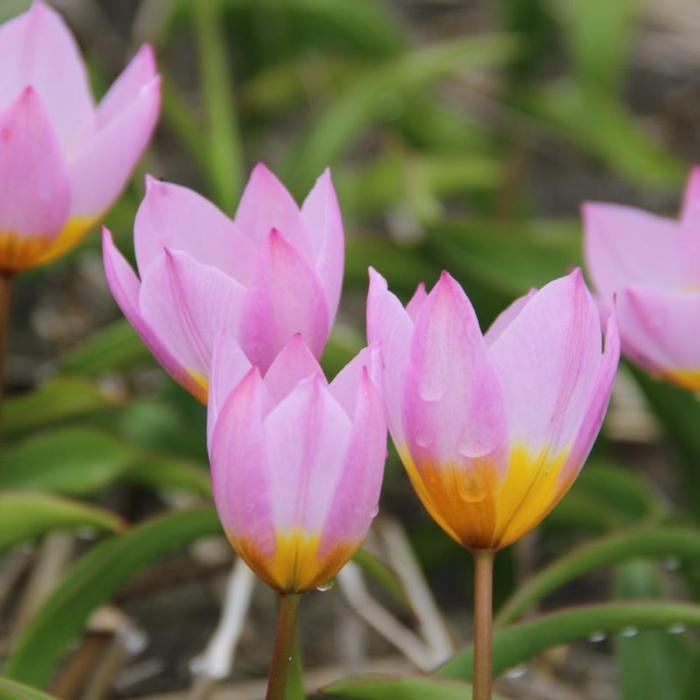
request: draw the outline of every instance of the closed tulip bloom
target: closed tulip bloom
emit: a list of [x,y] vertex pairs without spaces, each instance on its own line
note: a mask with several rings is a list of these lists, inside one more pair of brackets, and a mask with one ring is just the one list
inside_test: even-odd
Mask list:
[[675,384],[696,391],[700,390],[700,305],[700,166],[691,170],[679,219],[663,218],[635,208],[613,204],[587,202],[582,206],[587,268],[603,305],[608,305],[614,295],[623,351],[629,358],[652,373]]
[[428,295],[421,285],[405,309],[379,274],[371,270],[368,306],[368,339],[381,342],[384,361],[384,393],[391,435],[415,489],[429,513],[452,538],[468,549],[496,550],[511,544],[534,528],[558,502],[575,479],[588,454],[601,425],[611,391],[620,353],[614,316],[608,321],[604,353],[598,311],[578,270],[514,302],[482,336],[473,308],[463,290],[446,272]]
[[147,178],[147,192],[136,216],[134,238],[140,280],[115,247],[108,231],[104,232],[103,247],[106,276],[113,295],[119,307],[166,370],[198,399],[206,403],[213,342],[220,328],[234,336],[250,362],[265,371],[294,334],[302,332],[313,355],[320,356],[330,332],[340,298],[344,256],[344,239],[341,215],[329,171],[323,173],[300,209],[280,181],[261,163],[253,171],[233,221],[205,199],[189,189]]
[[259,577],[281,593],[301,593],[322,585],[334,576],[359,547],[376,513],[386,454],[386,431],[383,403],[372,378],[379,372],[379,351],[375,348],[364,349],[328,384],[312,352],[299,334],[290,339],[264,375],[258,367],[252,368],[234,338],[222,332],[214,350],[209,407],[209,449],[216,506],[225,531],[233,547]]
[[0,272],[12,273],[52,260],[77,243],[107,211],[122,189],[151,136],[159,113],[160,85],[151,48],[144,45],[96,107],[90,92],[85,68],[73,37],[59,15],[42,2],[36,1],[28,11],[0,26],[0,183]]

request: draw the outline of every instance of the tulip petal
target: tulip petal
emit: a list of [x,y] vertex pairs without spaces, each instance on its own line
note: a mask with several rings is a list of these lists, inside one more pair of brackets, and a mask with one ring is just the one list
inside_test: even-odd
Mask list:
[[114,82],[100,102],[97,109],[97,125],[100,130],[127,109],[137,100],[142,89],[148,85],[157,75],[157,68],[153,48],[145,43]]
[[340,480],[337,485],[327,518],[323,526],[319,552],[320,555],[351,543],[358,543],[364,538],[377,511],[387,449],[387,442],[383,400],[371,379],[367,367],[362,367],[353,402],[354,409],[352,429]]
[[381,347],[379,342],[375,341],[368,347],[364,348],[344,367],[340,371],[330,384],[330,391],[346,412],[349,417],[355,417],[357,396],[360,389],[365,371],[369,372],[369,377],[375,388],[382,387],[383,373]]
[[452,277],[444,273],[429,295],[417,317],[411,343],[404,399],[404,424],[409,450],[420,472],[422,464],[469,469],[475,460],[487,460],[496,468],[502,468],[507,436],[503,401],[498,377],[490,359],[472,306],[462,289]]
[[0,266],[10,270],[22,269],[34,263],[61,229],[68,215],[70,200],[69,184],[63,159],[47,114],[37,93],[31,87],[25,89],[14,103],[0,114],[0,180],[3,184],[0,188]]
[[497,317],[493,322],[484,336],[487,346],[490,347],[518,315],[522,310],[530,299],[534,296],[537,290],[533,288],[526,294],[518,298],[514,301],[502,312]]
[[203,264],[215,267],[232,276],[242,283],[247,283],[252,275],[256,253],[255,246],[249,238],[241,234],[233,222],[208,200],[188,188],[146,177],[146,194],[137,212],[134,230],[136,255],[139,271],[143,277],[148,268],[162,253],[165,247],[186,252]]
[[332,396],[321,378],[314,376],[303,381],[266,416],[264,423],[266,462],[269,466],[270,496],[274,511],[274,519],[278,533],[291,533],[297,530],[310,535],[319,533],[327,518],[333,495],[340,481],[351,430],[350,420]]
[[682,287],[688,278],[679,253],[679,227],[675,221],[657,216],[634,208],[617,205],[588,202],[582,208],[584,224],[584,250],[589,272],[598,291],[608,300],[616,291],[633,284],[649,284],[673,289]]
[[579,269],[571,274],[548,284],[532,297],[517,316],[490,347],[490,354],[501,378],[511,443],[525,445],[534,455],[545,449],[553,455],[571,443],[587,405],[600,362],[602,346],[599,313],[585,285]]
[[315,268],[325,292],[332,323],[339,303],[342,285],[344,261],[344,232],[341,212],[331,177],[330,170],[326,169],[320,177],[302,205],[301,218],[313,250]]
[[75,41],[60,15],[43,2],[34,2],[28,11],[0,26],[0,109],[14,100],[26,86],[31,85],[41,97],[65,157],[75,152],[94,132],[94,109],[84,65]]
[[[624,351],[641,365],[679,384],[698,389],[700,382],[700,334],[689,330],[697,328],[700,315],[700,292],[677,292],[638,286],[620,292],[617,304],[618,318]],[[683,374],[688,375],[683,382]],[[693,375],[699,375],[694,380]]]
[[700,167],[695,166],[691,171],[688,180],[683,201],[680,220],[681,258],[687,273],[691,286],[695,288],[700,287]]
[[299,208],[285,187],[273,173],[262,163],[258,163],[253,170],[241,198],[234,222],[243,233],[253,239],[258,245],[264,242],[272,229],[278,230],[298,252],[302,254],[311,265],[314,261],[313,247],[303,224]]
[[324,294],[314,271],[282,234],[273,229],[259,252],[253,280],[248,288],[242,316],[240,333],[241,345],[253,364],[266,370],[282,348],[295,333],[301,332],[309,348],[317,357],[321,353],[329,332],[330,317]]
[[214,428],[224,404],[231,393],[238,385],[251,368],[251,365],[234,336],[222,329],[218,334],[214,342],[208,388],[207,411],[207,431],[208,447],[210,448]]
[[284,398],[303,380],[311,376],[316,376],[325,382],[325,377],[318,362],[305,343],[302,334],[296,333],[276,357],[265,375],[265,382],[268,390],[276,402],[280,402]]
[[423,281],[417,287],[413,295],[406,306],[406,311],[414,322],[427,297],[427,293]]
[[98,217],[114,202],[126,183],[136,163],[148,144],[156,123],[160,107],[160,77],[155,77],[141,89],[133,101],[102,128],[69,165],[73,197],[71,211],[72,215]]
[[409,360],[409,350],[413,328],[413,324],[410,317],[396,296],[388,290],[387,281],[371,267],[368,274],[370,279],[367,306],[367,337],[370,344],[379,343],[384,361],[382,385],[389,426],[394,441],[399,449],[405,447],[405,436],[402,412],[405,376]]
[[215,268],[200,263],[186,253],[167,249],[148,269],[143,279],[139,299],[139,307],[142,317],[158,335],[162,342],[170,348],[187,370],[206,381],[209,375],[214,341],[221,329],[236,334],[244,295],[244,288],[230,277]]
[[105,228],[103,232],[103,259],[107,283],[114,298],[124,315],[159,362],[173,378],[201,400],[206,401],[206,391],[202,392],[202,388],[187,371],[186,366],[179,362],[142,317],[139,311],[139,296],[141,285],[134,272],[114,245],[110,232]]
[[226,534],[244,559],[257,573],[261,574],[262,559],[272,558],[276,545],[276,531],[270,494],[272,487],[265,449],[263,420],[271,401],[258,369],[252,368],[225,401],[214,427],[211,442],[210,455],[213,490],[216,507]]

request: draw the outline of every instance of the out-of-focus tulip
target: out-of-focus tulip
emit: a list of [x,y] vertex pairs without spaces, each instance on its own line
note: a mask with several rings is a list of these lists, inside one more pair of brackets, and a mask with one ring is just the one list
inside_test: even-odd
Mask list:
[[619,356],[619,342],[614,317],[609,319],[603,353],[599,313],[578,270],[512,303],[483,337],[473,309],[463,289],[445,272],[428,296],[421,285],[405,310],[379,274],[371,270],[368,306],[368,335],[370,342],[380,341],[384,359],[384,393],[390,432],[415,489],[429,513],[446,532],[466,548],[496,550],[511,544],[535,527],[557,503],[575,479],[588,454],[601,425],[610,395]]
[[252,368],[234,338],[222,332],[214,349],[209,406],[209,449],[216,506],[230,544],[261,579],[280,592],[303,592],[320,586],[333,577],[359,547],[376,513],[386,454],[386,430],[383,403],[373,380],[380,372],[379,350],[373,347],[361,351],[329,385],[301,335],[295,335],[282,350],[263,376],[258,368]]
[[265,371],[294,334],[302,333],[314,356],[320,356],[331,328],[340,298],[344,256],[344,236],[340,211],[329,171],[323,173],[300,209],[282,184],[264,165],[258,164],[251,175],[234,220],[228,218],[212,204],[189,189],[147,178],[147,193],[135,221],[135,247],[140,281],[115,247],[107,230],[103,238],[104,263],[108,282],[119,307],[166,370],[197,398],[206,402],[213,341],[221,328],[235,337],[250,362]]
[[59,15],[45,4],[37,0],[28,11],[0,26],[0,207],[0,272],[12,273],[52,260],[77,243],[99,220],[118,196],[149,140],[158,117],[160,102],[160,80],[157,74],[152,50],[148,45],[143,47],[96,107],[93,102],[84,65],[73,37]]
[[679,219],[663,218],[635,208],[613,204],[587,202],[582,207],[587,267],[604,309],[616,295],[616,307],[623,352],[634,361],[654,374],[685,388],[700,391],[700,254],[700,167],[691,170]]

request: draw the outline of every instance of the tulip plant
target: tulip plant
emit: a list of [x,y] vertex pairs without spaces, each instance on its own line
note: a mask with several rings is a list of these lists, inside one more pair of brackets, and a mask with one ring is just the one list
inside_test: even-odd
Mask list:
[[[216,203],[188,187],[147,174],[137,207],[103,226],[101,277],[127,322],[93,346],[99,374],[114,375],[123,340],[139,364],[149,352],[172,379],[156,400],[129,396],[108,404],[90,382],[87,355],[78,353],[79,377],[70,376],[71,361],[60,360],[56,372],[71,390],[55,399],[55,383],[5,400],[0,465],[0,552],[51,532],[85,525],[112,535],[88,550],[44,601],[20,604],[10,650],[0,644],[0,698],[48,699],[43,692],[96,607],[109,601],[138,569],[207,535],[224,534],[237,561],[223,619],[240,632],[256,576],[276,595],[277,620],[266,685],[266,700],[304,700],[291,678],[301,674],[298,622],[301,597],[329,588],[336,576],[350,603],[401,649],[401,634],[411,639],[415,657],[438,636],[450,650],[422,666],[432,674],[402,678],[375,676],[344,679],[322,690],[339,698],[493,700],[493,677],[554,645],[621,632],[628,642],[643,628],[679,633],[700,625],[700,606],[671,600],[574,608],[513,623],[556,588],[597,567],[658,556],[700,560],[699,509],[689,498],[682,527],[669,518],[670,507],[628,471],[602,470],[608,482],[585,493],[586,471],[576,484],[601,432],[623,352],[657,412],[683,405],[682,419],[665,418],[682,451],[699,458],[700,324],[700,166],[691,170],[678,220],[617,204],[586,202],[582,207],[584,266],[595,293],[590,293],[576,253],[525,280],[523,260],[508,270],[505,247],[523,245],[515,235],[493,243],[498,217],[489,222],[488,236],[457,235],[439,200],[475,177],[450,169],[443,153],[466,148],[450,110],[427,99],[424,85],[491,53],[514,70],[512,47],[502,35],[477,45],[451,43],[415,52],[383,45],[388,57],[371,76],[349,87],[276,174],[260,161],[243,187],[243,143],[232,107],[221,5],[211,0],[171,10],[192,14],[201,56],[206,130],[174,87],[164,94],[167,120],[218,197]],[[144,44],[96,106],[78,45],[58,11],[37,0],[26,11],[0,25],[0,398],[3,387],[12,277],[59,259],[85,238],[92,253],[98,237],[89,235],[117,203],[156,128],[161,106],[161,83],[152,46]],[[472,644],[456,654],[409,544],[384,558],[367,552],[363,544],[381,529],[381,495],[390,438],[406,473],[387,468],[386,479],[404,479],[438,528],[429,531],[429,547],[442,552],[439,529],[473,558]],[[348,174],[336,167],[342,144],[383,113],[390,89],[403,104],[391,143],[421,133],[420,148],[440,151],[438,164],[369,170],[359,176],[363,205],[403,224],[407,209],[428,236],[417,244],[371,243],[355,234]],[[494,562],[578,494],[598,529],[623,523],[625,507],[643,523],[567,553],[518,587],[494,617]],[[115,481],[130,481],[164,492],[185,485],[208,505],[132,525],[100,504],[79,501]],[[160,401],[179,401],[194,418],[167,435],[168,459],[152,450],[148,411]],[[363,575],[373,576],[425,632],[426,644],[365,591]],[[100,697],[98,680],[67,691],[85,658],[51,686],[67,697]],[[366,344],[347,331],[347,321],[336,322],[344,280],[350,303],[347,316],[366,318]],[[273,70],[248,87],[243,104],[283,99],[265,91],[280,78]],[[50,425],[55,415],[64,423],[47,446],[41,434],[16,445],[15,432]],[[362,16],[354,38],[366,41],[377,17],[360,3],[343,18]],[[120,457],[114,475],[101,481],[99,452],[105,441]],[[68,459],[80,466],[72,481],[61,471],[62,452],[84,439],[79,420],[90,437]],[[228,630],[216,649],[227,675],[237,637]],[[664,676],[661,685],[664,700],[693,700],[691,695]],[[181,437],[194,441],[193,455],[208,457],[208,471],[192,466]],[[646,690],[625,690],[621,700],[647,700]],[[401,577],[398,558],[411,570],[411,587]],[[285,11],[310,12],[306,3],[291,2]],[[411,181],[396,211],[396,187]],[[605,147],[577,121],[587,143]],[[480,266],[490,245],[497,264]],[[207,697],[211,687],[197,685],[192,696]],[[426,289],[415,270],[438,281]],[[542,91],[542,115],[555,103]],[[683,648],[684,653],[700,665],[700,653]],[[353,337],[339,354],[343,331]],[[226,211],[241,189],[236,213]],[[586,42],[575,34],[576,57]],[[700,584],[691,571],[687,589]]]

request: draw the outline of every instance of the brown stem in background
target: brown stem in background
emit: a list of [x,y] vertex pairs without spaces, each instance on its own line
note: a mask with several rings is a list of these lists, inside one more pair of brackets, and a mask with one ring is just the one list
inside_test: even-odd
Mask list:
[[276,636],[266,696],[266,700],[284,700],[287,683],[293,654],[299,603],[301,598],[300,594],[289,593],[280,595],[278,602]]
[[493,620],[492,599],[494,551],[490,550],[473,550],[474,568],[474,625],[473,642],[474,646],[473,669],[473,700],[491,700],[492,672],[492,638]]
[[5,373],[8,345],[9,323],[12,274],[7,272],[0,272],[0,405],[4,397],[5,379]]

